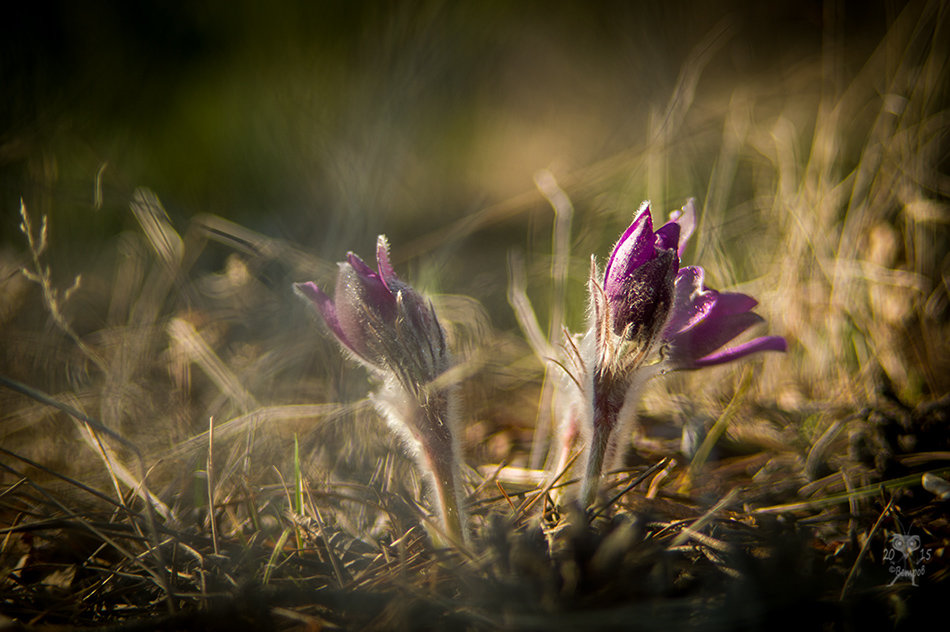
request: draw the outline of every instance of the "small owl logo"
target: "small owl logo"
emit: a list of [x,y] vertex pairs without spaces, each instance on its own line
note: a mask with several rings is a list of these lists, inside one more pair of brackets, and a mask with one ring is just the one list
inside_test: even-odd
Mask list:
[[893,534],[891,542],[892,548],[901,553],[905,561],[911,559],[914,552],[920,549],[920,537],[917,535],[913,535]]

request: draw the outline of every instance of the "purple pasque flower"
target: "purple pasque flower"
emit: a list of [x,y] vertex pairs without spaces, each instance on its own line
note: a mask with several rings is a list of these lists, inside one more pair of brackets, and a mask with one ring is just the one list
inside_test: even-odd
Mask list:
[[414,390],[430,382],[447,369],[450,362],[443,331],[431,304],[397,276],[390,262],[386,238],[381,235],[377,241],[377,271],[371,268],[355,254],[348,252],[346,261],[340,263],[334,295],[332,299],[313,282],[298,283],[293,286],[298,293],[311,301],[339,342],[359,360],[377,372],[393,373],[405,387]]
[[736,293],[721,293],[704,286],[702,268],[694,266],[680,268],[680,258],[695,227],[694,200],[690,199],[681,211],[674,212],[667,223],[654,232],[648,201],[643,203],[613,249],[601,283],[593,261],[589,285],[591,300],[591,320],[582,372],[586,378],[584,389],[591,417],[585,473],[582,480],[581,499],[588,504],[594,500],[605,463],[619,454],[618,437],[624,438],[635,415],[636,391],[653,376],[666,371],[695,369],[728,362],[759,351],[786,351],[785,339],[775,336],[762,337],[723,351],[719,348],[764,319],[751,312],[757,301],[748,296]]
[[333,298],[312,282],[294,284],[295,291],[312,303],[342,347],[383,381],[382,387],[372,398],[377,409],[402,438],[435,491],[436,508],[442,519],[444,530],[450,541],[464,542],[464,513],[458,474],[457,411],[457,387],[438,378],[453,365],[443,331],[431,303],[398,277],[390,264],[387,240],[381,234],[377,241],[377,269],[373,270],[355,254],[348,252],[346,261],[340,263]]
[[582,346],[586,357],[583,361],[584,389],[591,421],[587,432],[586,463],[581,488],[581,499],[588,505],[594,500],[605,463],[617,455],[617,429],[632,419],[629,392],[654,372],[645,370],[662,344],[662,333],[673,307],[675,285],[683,234],[687,232],[676,218],[654,232],[649,203],[644,202],[614,247],[601,282],[596,263],[592,260],[589,288],[591,302],[589,331]]

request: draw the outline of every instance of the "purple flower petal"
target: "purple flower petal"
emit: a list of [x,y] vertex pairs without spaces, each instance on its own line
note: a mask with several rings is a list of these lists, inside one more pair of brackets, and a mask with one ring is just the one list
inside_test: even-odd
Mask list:
[[313,282],[308,282],[304,283],[295,283],[293,287],[297,293],[311,301],[330,329],[340,342],[352,351],[356,352],[340,325],[335,306],[331,298],[325,293]]
[[783,352],[787,351],[787,342],[782,336],[765,336],[750,341],[706,356],[695,360],[692,364],[692,368],[699,368],[726,363],[760,351],[776,351]]
[[379,235],[377,241],[376,257],[379,274],[384,284],[391,292],[396,293],[391,282],[399,280],[390,262],[388,241],[384,235]]
[[668,338],[682,330],[691,327],[708,314],[717,300],[719,293],[704,287],[704,270],[698,266],[689,266],[680,269],[675,280],[675,285],[673,309],[664,334]]
[[[347,254],[347,263],[341,263],[336,292],[336,305],[340,305],[340,293],[341,285],[354,285],[356,303],[365,303],[388,319],[394,317],[396,308],[396,301],[394,293],[384,282],[380,275],[371,268],[356,255],[351,252]],[[355,273],[355,279],[343,273],[346,267]],[[341,282],[346,276],[346,284]]]
[[759,304],[757,300],[747,295],[739,293],[730,293],[724,292],[718,293],[718,298],[716,302],[716,313],[721,316],[738,314],[750,311]]
[[613,250],[605,271],[604,282],[604,288],[608,296],[622,294],[624,279],[630,276],[632,272],[654,257],[656,252],[655,239],[650,212],[649,203],[645,201],[640,207],[633,221],[623,234]]
[[704,270],[697,266],[682,268],[677,275],[675,290],[674,309],[663,335],[670,345],[670,358],[675,367],[681,369],[693,369],[727,362],[761,350],[784,350],[785,341],[780,337],[765,337],[728,349],[717,351],[721,347],[751,327],[765,320],[750,311],[758,304],[754,298],[740,293],[722,293],[704,286]]
[[669,217],[671,222],[677,223],[680,227],[680,231],[678,243],[678,255],[682,257],[689,239],[696,227],[695,208],[695,198],[689,198],[681,210],[672,212]]
[[687,356],[692,359],[700,358],[715,351],[751,327],[765,320],[762,317],[751,312],[730,315],[718,314],[717,305],[712,308],[708,316],[694,326],[679,333],[670,341],[677,357]]
[[358,256],[352,252],[348,252],[346,256],[348,262],[361,277],[378,279],[379,276],[376,271],[370,267]]
[[677,222],[669,222],[656,231],[656,249],[670,249],[677,250],[681,228]]
[[[334,294],[334,303],[340,328],[345,334],[351,348],[364,358],[371,359],[374,354],[370,351],[371,338],[369,318],[372,315],[395,312],[395,303],[385,313],[380,307],[386,304],[373,297],[368,290],[366,280],[350,263],[340,263]],[[376,285],[384,290],[380,281],[375,279]]]

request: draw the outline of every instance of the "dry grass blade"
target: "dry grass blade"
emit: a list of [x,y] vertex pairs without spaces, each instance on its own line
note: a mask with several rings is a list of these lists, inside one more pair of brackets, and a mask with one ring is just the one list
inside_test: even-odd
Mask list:
[[184,254],[184,245],[180,236],[172,226],[167,213],[156,195],[148,189],[140,188],[134,192],[131,204],[132,211],[156,254],[173,276],[179,270]]
[[[854,489],[842,494],[827,495],[821,498],[807,501],[793,502],[753,509],[752,514],[776,514],[799,511],[820,509],[830,506],[849,502],[853,499],[857,499],[871,497],[879,494],[883,491],[893,492],[898,490],[922,485],[922,473],[916,473],[907,476],[883,481],[879,483]],[[950,473],[950,468],[941,468],[928,472],[937,476],[944,476]]]
[[568,459],[563,467],[547,482],[543,488],[532,493],[530,497],[525,499],[523,503],[518,507],[517,513],[522,516],[526,514],[537,501],[547,497],[551,490],[558,486],[560,479],[570,470],[574,463],[579,457],[581,453],[575,453]]
[[315,274],[319,278],[332,278],[336,269],[335,265],[317,257],[287,241],[267,236],[219,216],[201,214],[194,217],[193,224],[204,237],[225,244],[237,251],[266,261],[273,260],[281,261],[293,270],[308,274]]
[[707,460],[713,448],[726,431],[733,418],[739,409],[739,404],[745,396],[752,384],[752,371],[746,369],[739,385],[729,403],[708,433],[692,458],[682,485],[686,489],[694,483]]
[[590,515],[592,520],[611,507],[621,499],[638,485],[649,477],[667,467],[672,461],[670,457],[665,457],[639,474],[632,477],[632,480],[623,487],[621,491],[616,494]]
[[[19,472],[4,464],[0,464],[4,468],[14,472],[20,477],[26,479],[28,484],[53,506],[63,514],[56,524],[67,525],[81,531],[87,531],[117,552],[130,563],[138,567],[154,580],[155,584],[160,587],[165,595],[167,605],[170,611],[174,611],[175,607],[171,597],[168,581],[162,565],[157,570],[144,563],[141,558],[148,554],[157,553],[157,549],[150,547],[142,555],[137,555],[119,543],[117,539],[107,533],[105,529],[83,516],[72,511],[42,487]],[[121,537],[129,537],[128,531],[121,533]],[[105,524],[106,529],[112,529],[115,525]],[[50,523],[42,525],[42,529],[49,527]],[[28,526],[21,525],[18,529],[22,530]],[[160,558],[160,554],[155,557]]]
[[79,429],[83,438],[93,451],[98,453],[106,467],[121,502],[121,489],[119,485],[119,480],[132,490],[135,495],[140,497],[153,507],[156,512],[164,520],[173,520],[173,515],[168,506],[147,489],[144,478],[138,478],[122,463],[114,450],[101,440],[94,430],[85,424],[81,424]]
[[271,554],[264,568],[264,572],[262,582],[264,586],[269,584],[274,571],[277,567],[277,560],[281,553],[291,533],[291,529],[284,528],[274,545]]
[[536,185],[552,207],[555,217],[552,239],[552,259],[550,275],[554,286],[554,293],[551,303],[551,314],[547,338],[552,341],[564,325],[564,314],[566,295],[566,285],[570,256],[570,242],[574,208],[566,192],[560,187],[554,174],[547,170],[536,172],[534,177]]
[[670,546],[675,547],[683,545],[686,541],[692,537],[697,537],[702,529],[721,511],[726,507],[736,501],[738,494],[738,489],[733,489],[691,525],[686,526],[676,538],[675,537]]
[[326,552],[331,564],[339,586],[343,587],[346,583],[344,576],[344,572],[339,557],[334,549],[333,543],[327,534],[323,519],[318,508],[315,504],[308,488],[307,493],[308,508],[316,523],[320,536],[323,540]]
[[523,258],[514,252],[510,252],[508,259],[509,280],[508,287],[508,301],[515,313],[518,323],[530,346],[538,358],[556,357],[556,351],[543,333],[533,309],[527,296],[526,288],[527,284]]
[[191,324],[181,318],[173,318],[168,325],[168,331],[172,341],[184,351],[187,358],[199,366],[205,373],[234,404],[238,409],[246,412],[257,408],[257,402],[253,395],[242,385],[240,381],[206,342]]
[[213,457],[214,441],[214,421],[213,417],[209,417],[208,432],[208,445],[206,465],[207,489],[209,513],[208,517],[210,525],[213,548],[215,555],[219,554],[218,536],[217,529],[217,520],[215,514],[216,505],[215,498],[214,463]]
[[[35,400],[54,407],[80,421],[91,429],[114,439],[131,450],[137,459],[141,473],[138,479],[144,483],[146,470],[143,456],[135,444],[107,428],[97,421],[37,390],[8,378],[0,376],[0,384],[19,392]],[[155,523],[155,514],[158,510],[149,502],[153,497],[142,487],[146,500],[145,521],[153,542],[159,542],[157,525]],[[169,610],[174,612],[175,606],[171,600],[171,596],[166,577],[161,573],[153,575],[162,587],[167,597]],[[160,547],[155,549],[155,554],[161,568],[165,566]],[[45,494],[42,489],[37,488],[41,493]]]
[[[110,496],[85,484],[80,481],[59,472],[33,460],[0,447],[0,452],[12,458],[22,461],[30,467],[61,480],[76,488],[85,492],[119,509],[128,510],[126,506]],[[26,482],[22,479],[4,491],[0,498],[4,495],[13,494],[19,486]]]
[[76,409],[57,400],[43,392],[0,375],[0,384],[42,403],[53,407],[71,416],[93,430],[117,441],[130,450],[138,457],[143,473],[145,469],[143,457],[137,446],[132,442],[95,420]]
[[862,561],[866,555],[873,536],[878,529],[882,521],[892,508],[895,500],[892,497],[880,514],[868,533],[854,562],[845,580],[840,593],[840,600],[844,599]]

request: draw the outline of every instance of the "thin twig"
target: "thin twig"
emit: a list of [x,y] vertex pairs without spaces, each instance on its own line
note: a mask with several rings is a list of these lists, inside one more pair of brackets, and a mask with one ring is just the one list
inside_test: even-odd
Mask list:
[[208,447],[206,467],[206,476],[208,499],[208,513],[212,539],[213,548],[215,555],[219,555],[219,550],[215,512],[215,505],[213,477],[213,451],[214,429],[214,418],[209,416]]
[[872,538],[884,518],[890,510],[893,505],[894,500],[893,495],[888,503],[877,519],[867,536],[856,558],[842,587],[839,599],[843,601],[846,593],[851,583],[857,572],[858,566],[866,554],[872,540]]
[[597,517],[604,511],[611,506],[631,490],[638,485],[648,477],[667,466],[672,461],[671,457],[665,457],[640,474],[634,477],[632,481],[628,484],[617,494],[590,515],[591,520]]
[[21,198],[20,207],[21,220],[20,229],[27,240],[33,262],[33,270],[21,269],[23,276],[40,286],[46,307],[58,327],[73,341],[86,357],[96,365],[104,374],[108,371],[103,357],[83,342],[62,313],[61,302],[66,302],[81,285],[81,275],[76,275],[72,285],[61,296],[59,291],[53,287],[49,267],[42,264],[40,258],[48,248],[47,233],[47,216],[43,214],[42,223],[38,235],[34,235],[30,217]]
[[323,520],[321,515],[319,509],[314,502],[308,484],[307,489],[307,499],[309,508],[315,519],[319,533],[324,542],[328,557],[340,587],[344,587],[345,583],[343,568],[330,540],[327,535]]
[[718,502],[697,520],[690,525],[685,527],[681,532],[673,541],[671,545],[673,547],[682,545],[691,537],[699,533],[702,528],[721,510],[733,502],[738,494],[738,488],[733,488]]
[[580,455],[579,451],[572,456],[558,474],[549,481],[542,489],[537,491],[533,497],[525,500],[519,508],[518,513],[523,515],[540,499],[544,497],[554,488],[557,483],[570,469]]

